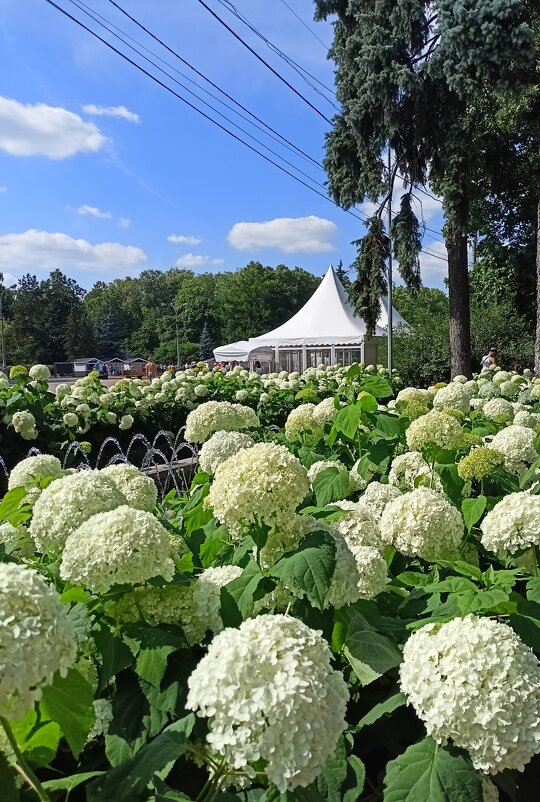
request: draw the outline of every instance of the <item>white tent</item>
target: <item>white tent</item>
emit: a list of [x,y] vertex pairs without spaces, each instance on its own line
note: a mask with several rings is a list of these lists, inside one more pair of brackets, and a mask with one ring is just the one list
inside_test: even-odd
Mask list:
[[[216,349],[214,353],[217,360],[225,359],[243,361],[258,359],[269,361],[262,350],[273,353],[275,367],[284,367],[290,370],[305,370],[309,365],[342,363],[349,364],[353,361],[366,361],[371,340],[366,334],[365,322],[356,315],[343,286],[330,266],[318,288],[304,306],[289,320],[277,328],[263,335]],[[385,336],[388,324],[388,302],[386,298],[381,302],[381,313],[374,336]],[[408,325],[393,308],[393,329]],[[372,345],[370,351],[376,355],[376,345]]]

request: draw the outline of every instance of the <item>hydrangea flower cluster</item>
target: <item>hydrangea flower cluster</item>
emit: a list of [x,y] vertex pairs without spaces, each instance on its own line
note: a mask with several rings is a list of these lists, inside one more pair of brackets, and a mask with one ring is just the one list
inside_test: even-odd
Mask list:
[[290,412],[285,423],[285,434],[288,440],[292,442],[298,441],[306,445],[315,445],[322,438],[324,431],[324,423],[321,419],[320,415],[315,415],[316,406],[310,403],[306,403],[297,407]]
[[459,477],[465,481],[469,481],[474,479],[480,480],[492,474],[504,464],[504,458],[502,454],[495,449],[485,446],[482,446],[474,448],[457,463],[457,470]]
[[490,419],[497,422],[504,422],[511,421],[514,416],[514,410],[511,403],[503,398],[494,398],[487,401],[482,407],[482,411],[485,416]]
[[293,617],[282,615],[262,615],[244,622],[238,629],[226,629],[217,636],[188,680],[189,692],[186,707],[209,719],[208,743],[215,753],[223,756],[230,767],[253,778],[261,760],[267,777],[282,793],[300,786],[307,786],[315,780],[327,758],[333,754],[339,737],[346,727],[345,710],[349,695],[343,676],[331,668],[331,653],[327,643],[320,634]]
[[118,490],[113,481],[98,471],[83,471],[56,480],[43,490],[34,505],[30,531],[38,550],[42,552],[55,551],[62,548],[70,534],[84,522],[96,514],[111,510],[127,503],[124,495]]
[[143,511],[152,512],[156,506],[157,500],[157,488],[155,482],[149,477],[144,475],[139,469],[132,465],[123,463],[109,466],[101,470],[100,474],[104,476],[111,481],[126,500],[129,506]]
[[501,550],[511,553],[536,545],[540,545],[540,497],[525,491],[511,493],[498,502],[491,511],[487,513],[480,526],[482,533],[482,544],[488,550],[494,552]]
[[388,503],[401,495],[401,490],[393,484],[383,484],[376,481],[369,483],[361,497],[361,503],[379,520],[385,508]]
[[44,578],[34,570],[12,563],[0,563],[0,715],[15,719],[22,717],[41,696],[43,687],[51,683],[56,670],[63,675],[75,660],[76,652],[75,638],[71,624],[67,616],[67,607],[60,602],[59,594],[48,585]]
[[394,486],[400,490],[405,491],[412,490],[419,486],[426,486],[438,491],[442,491],[442,484],[440,478],[425,460],[420,452],[416,451],[410,451],[395,457],[392,461],[388,477],[389,484]]
[[331,605],[337,609],[346,605],[355,603],[359,598],[372,599],[385,589],[388,582],[386,561],[381,554],[380,550],[371,546],[352,546],[338,533],[331,532],[335,542],[336,550],[335,554],[336,562],[335,568],[330,585],[330,589],[324,607]]
[[47,365],[41,364],[37,364],[32,366],[29,370],[29,376],[31,380],[38,381],[47,381],[50,379],[51,375],[50,371]]
[[240,432],[217,431],[203,445],[199,454],[199,464],[202,470],[211,475],[215,474],[216,469],[224,461],[235,454],[242,449],[249,448],[254,445],[254,440],[247,434]]
[[29,489],[33,487],[42,480],[50,477],[54,478],[58,478],[64,475],[60,461],[56,457],[49,455],[36,455],[22,460],[13,468],[9,476],[8,485],[9,490],[19,487],[23,487]]
[[361,501],[359,502],[337,501],[331,505],[344,511],[332,523],[332,527],[337,530],[351,548],[363,547],[367,546],[382,551],[383,547],[379,526],[376,517],[370,508]]
[[494,436],[488,446],[494,449],[503,455],[505,468],[510,472],[519,474],[523,473],[527,466],[538,458],[538,454],[534,446],[534,442],[536,435],[534,431],[530,428],[513,424],[503,429]]
[[433,405],[434,409],[443,410],[447,408],[456,409],[465,414],[469,413],[470,405],[470,393],[463,383],[453,382],[448,385],[438,390],[433,399]]
[[431,736],[441,744],[451,738],[455,745],[468,751],[475,767],[492,775],[507,769],[522,769],[540,749],[540,664],[532,652],[508,626],[495,620],[468,616],[441,624],[428,624],[413,634],[405,644],[403,662],[400,669],[401,687]]
[[383,542],[392,544],[403,554],[410,556],[417,556],[427,561],[448,558],[455,555],[463,536],[463,521],[460,512],[439,492],[424,487],[420,487],[393,500],[385,508],[380,521],[380,529]]
[[161,624],[182,624],[187,640],[192,645],[202,643],[208,630],[217,635],[223,628],[223,622],[220,613],[220,590],[243,573],[242,568],[235,566],[208,567],[191,584],[170,584],[163,587],[155,586],[148,586],[136,588],[121,598],[115,607],[114,615],[120,622],[131,622],[140,620],[141,612],[146,622],[154,626]]
[[32,440],[37,439],[38,434],[36,426],[36,421],[34,415],[27,411],[23,410],[14,413],[11,420],[14,429],[24,440]]
[[259,443],[248,449],[243,449],[218,466],[208,499],[217,519],[228,526],[232,534],[238,534],[248,526],[263,523],[271,527],[285,523],[293,516],[296,509],[309,492],[307,472],[298,459],[283,446],[270,443]]
[[335,407],[334,397],[328,397],[316,405],[313,411],[313,416],[317,423],[324,425],[327,422],[334,420],[339,410]]
[[171,548],[168,532],[152,514],[124,505],[110,511],[96,514],[89,518],[70,534],[65,543],[60,570],[61,577],[75,584],[80,584],[96,593],[104,593],[114,585],[143,583],[158,575],[170,581],[174,573],[174,564],[170,556]]
[[458,447],[462,441],[463,432],[458,420],[454,417],[444,412],[437,410],[432,410],[426,414],[412,421],[406,432],[406,441],[411,450],[420,451],[427,446],[432,445],[445,449],[453,449]]
[[228,402],[208,401],[190,412],[187,418],[185,434],[185,438],[188,442],[203,443],[213,434],[218,431],[237,431],[256,428],[261,424],[254,410],[249,407],[238,404],[232,404]]

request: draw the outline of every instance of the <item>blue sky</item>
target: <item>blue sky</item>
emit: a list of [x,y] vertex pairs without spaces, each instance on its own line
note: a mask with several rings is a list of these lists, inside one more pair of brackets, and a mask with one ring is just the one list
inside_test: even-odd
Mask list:
[[[298,265],[318,274],[340,259],[348,266],[355,255],[350,242],[363,234],[363,224],[282,173],[208,122],[42,0],[0,0],[0,267],[11,281],[30,271],[42,278],[57,266],[89,289],[94,281],[138,274],[142,268],[188,267],[198,271],[234,270],[253,258],[268,264]],[[198,0],[119,0],[119,4],[195,67],[309,155],[321,162],[327,123],[273,75],[208,13]],[[333,67],[322,44],[301,24],[281,0],[234,0],[234,5],[262,33],[327,86],[333,86]],[[330,119],[334,108],[239,21],[219,0],[204,1]],[[108,0],[83,0],[88,6],[195,80],[202,81],[122,15]],[[324,172],[288,152],[211,99],[207,100],[323,184]],[[333,38],[330,25],[313,22],[312,0],[286,0],[300,18],[327,44]],[[441,287],[446,265],[442,260],[423,254],[424,282]],[[440,204],[423,196],[423,212],[427,225],[439,232],[441,227]],[[69,0],[54,1],[98,31],[99,27]],[[437,235],[428,234],[424,245],[435,253],[445,253]],[[184,96],[190,97],[170,79],[159,76]]]

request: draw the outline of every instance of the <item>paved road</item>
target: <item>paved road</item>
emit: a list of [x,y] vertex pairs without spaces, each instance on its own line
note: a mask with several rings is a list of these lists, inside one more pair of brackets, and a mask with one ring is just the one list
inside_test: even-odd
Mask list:
[[[65,384],[70,385],[75,383],[76,379],[68,377],[61,377],[57,378],[51,377],[48,383],[48,387],[51,392],[54,392],[58,384]],[[102,378],[101,383],[105,386],[110,387],[114,385],[121,377],[113,377],[115,378],[103,379]]]

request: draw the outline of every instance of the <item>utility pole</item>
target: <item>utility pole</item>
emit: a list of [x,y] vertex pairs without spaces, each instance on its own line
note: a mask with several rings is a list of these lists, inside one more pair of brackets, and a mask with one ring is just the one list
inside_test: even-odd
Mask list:
[[391,228],[392,220],[392,195],[393,189],[391,171],[391,149],[389,142],[388,147],[388,231],[389,243],[388,274],[387,278],[388,284],[388,329],[387,342],[388,348],[387,367],[391,373],[393,366],[393,309],[392,305],[393,301],[392,296],[393,269],[392,254]]

